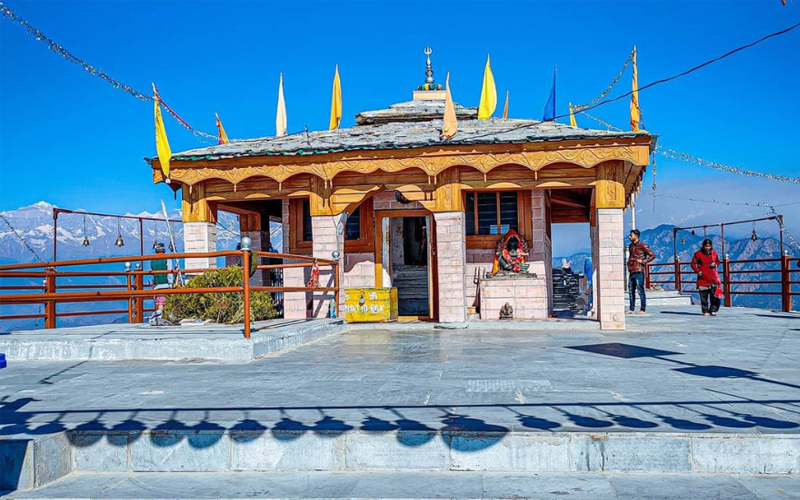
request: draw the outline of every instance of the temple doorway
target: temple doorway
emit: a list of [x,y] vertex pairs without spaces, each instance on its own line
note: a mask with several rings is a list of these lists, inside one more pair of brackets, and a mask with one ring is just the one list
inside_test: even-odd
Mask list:
[[434,287],[432,263],[433,258],[431,236],[433,232],[431,228],[432,218],[430,213],[418,210],[376,211],[376,283],[378,287],[397,287],[398,299],[398,313],[401,319],[429,319],[433,318]]

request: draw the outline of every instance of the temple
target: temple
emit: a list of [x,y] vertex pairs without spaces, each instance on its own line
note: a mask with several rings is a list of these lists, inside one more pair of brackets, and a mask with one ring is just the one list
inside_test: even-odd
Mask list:
[[[186,252],[216,250],[216,219],[219,209],[240,214],[241,231],[251,237],[257,250],[269,247],[269,220],[279,220],[283,224],[283,251],[329,259],[334,255],[341,259],[340,280],[345,289],[397,288],[400,317],[429,319],[445,323],[464,323],[472,307],[482,320],[499,318],[508,304],[514,305],[514,319],[547,319],[552,311],[551,224],[589,222],[595,272],[594,297],[596,316],[605,330],[625,328],[623,255],[624,245],[623,213],[640,184],[656,139],[645,131],[617,132],[577,128],[551,121],[494,118],[478,121],[476,109],[455,105],[459,131],[450,141],[439,140],[446,94],[434,80],[429,62],[426,82],[413,91],[413,100],[357,114],[355,127],[239,141],[172,154],[170,181],[182,190]],[[327,317],[331,296],[324,293],[286,294],[283,311],[286,318]],[[512,261],[524,252],[524,265],[510,265],[510,272],[492,272],[504,241],[514,242]],[[284,286],[305,284],[307,269],[286,269]],[[166,181],[157,158],[149,159],[155,183]],[[213,267],[214,263],[196,259],[186,267]],[[512,229],[520,238],[506,237]]]

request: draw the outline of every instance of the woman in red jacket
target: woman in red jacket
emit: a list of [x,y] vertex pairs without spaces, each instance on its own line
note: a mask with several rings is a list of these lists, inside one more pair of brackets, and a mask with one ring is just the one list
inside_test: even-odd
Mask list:
[[716,316],[720,306],[720,301],[722,294],[722,290],[718,268],[720,261],[717,253],[712,247],[712,243],[710,239],[705,239],[702,244],[702,249],[696,252],[692,258],[691,264],[692,268],[697,275],[697,285],[700,295],[702,312],[704,316]]

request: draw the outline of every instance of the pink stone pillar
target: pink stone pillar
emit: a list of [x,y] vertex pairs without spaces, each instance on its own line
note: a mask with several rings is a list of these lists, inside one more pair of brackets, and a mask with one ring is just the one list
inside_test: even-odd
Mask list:
[[597,273],[595,303],[602,329],[619,330],[625,329],[625,300],[624,293],[625,283],[624,279],[623,210],[618,208],[598,208],[597,213],[597,223],[596,236],[593,246],[597,248],[597,260],[595,264]]
[[465,214],[461,212],[442,212],[432,214],[436,225],[436,253],[438,276],[439,321],[445,323],[466,322],[466,300],[465,279],[472,280],[472,276],[467,276],[466,271]]
[[531,266],[530,271],[546,279],[548,316],[552,312],[553,302],[552,292],[553,288],[552,273],[552,244],[550,238],[547,233],[547,209],[546,190],[535,189],[531,191],[532,238],[530,252],[528,260]]
[[[320,259],[333,260],[333,252],[338,251],[340,263],[344,264],[344,228],[347,214],[343,213],[338,215],[328,216],[312,216],[312,234],[313,256]],[[324,318],[329,317],[330,303],[334,296],[333,292],[313,292],[313,301],[311,317],[318,318]],[[334,287],[334,277],[330,266],[320,266],[320,287]],[[340,285],[344,282],[344,265],[339,265],[338,269]],[[340,293],[339,297],[340,303],[340,311],[343,310],[344,293]]]
[[[184,222],[184,248],[186,253],[203,252],[213,252],[217,251],[217,232],[215,223],[207,222]],[[191,274],[193,270],[198,269],[213,268],[217,268],[216,258],[186,258],[185,265],[187,274]]]
[[[308,304],[310,297],[305,292],[287,292],[283,294],[284,314],[284,318],[289,319],[302,319],[308,317]],[[306,277],[308,272],[303,268],[291,268],[283,270],[283,286],[288,287],[303,287],[307,282]],[[290,233],[293,229],[290,227],[289,218],[289,200],[283,200],[282,215],[282,223],[283,243],[282,248],[284,253],[290,253]],[[283,263],[288,263],[285,259]]]

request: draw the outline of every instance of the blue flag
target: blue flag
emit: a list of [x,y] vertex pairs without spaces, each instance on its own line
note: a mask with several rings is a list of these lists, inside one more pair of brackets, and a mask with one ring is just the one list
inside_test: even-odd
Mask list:
[[543,121],[554,121],[556,114],[556,79],[557,67],[554,69],[553,82],[550,94],[544,109]]

